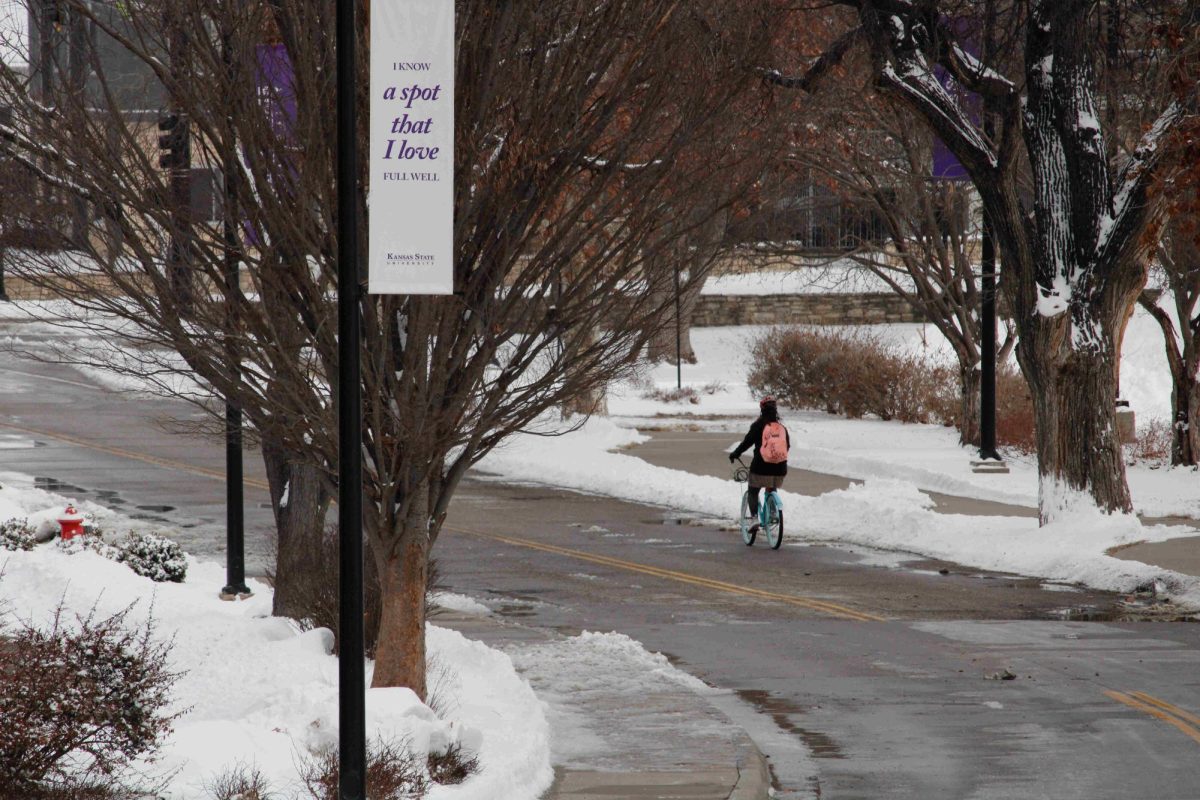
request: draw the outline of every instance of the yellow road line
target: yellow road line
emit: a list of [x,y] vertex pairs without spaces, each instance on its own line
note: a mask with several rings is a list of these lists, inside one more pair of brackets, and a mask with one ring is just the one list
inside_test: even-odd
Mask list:
[[[224,482],[226,478],[225,472],[135,452],[121,448],[100,444],[65,434],[55,433],[21,426],[10,422],[0,421],[0,427],[18,431],[36,437],[50,439],[119,457],[165,468],[176,470],[217,481]],[[269,490],[267,482],[245,477],[244,484],[258,489]]]
[[1136,691],[1131,694],[1150,698],[1154,703],[1146,702],[1121,692],[1107,690],[1103,693],[1111,699],[1142,712],[1173,726],[1198,743],[1200,743],[1200,731],[1183,720],[1157,706],[1161,705],[1172,709],[1177,708],[1170,704]]
[[1200,726],[1200,717],[1185,710],[1175,705],[1161,699],[1140,691],[1129,691],[1129,695],[1138,699],[1145,703],[1155,706],[1195,726]]
[[537,550],[619,569],[739,595],[789,604],[837,617],[859,621],[882,622],[885,618],[829,602],[793,595],[766,591],[643,564],[514,537],[489,534],[478,531],[447,525],[446,530],[487,539],[515,546]]

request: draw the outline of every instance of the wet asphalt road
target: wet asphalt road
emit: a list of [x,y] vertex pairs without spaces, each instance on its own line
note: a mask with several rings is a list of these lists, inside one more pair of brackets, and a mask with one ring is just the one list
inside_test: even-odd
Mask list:
[[[1191,800],[1200,797],[1200,727],[1181,715],[1200,713],[1200,625],[1115,621],[1118,598],[1102,593],[1042,589],[1039,582],[881,554],[788,543],[779,552],[743,546],[738,535],[711,521],[593,496],[502,484],[478,476],[463,485],[436,551],[444,588],[474,596],[506,615],[566,633],[616,630],[668,655],[682,668],[741,699],[729,709],[771,758],[781,797],[860,798],[1157,798]],[[118,396],[92,388],[74,371],[25,362],[0,352],[0,424],[1,468],[42,476],[99,500],[186,527],[184,545],[197,554],[219,556],[224,546],[220,443],[164,435],[155,421],[192,418],[193,410],[179,404]],[[251,566],[264,564],[269,517],[263,491],[247,488]],[[252,454],[246,461],[252,480],[260,467]],[[1007,670],[1013,680],[991,679]]]
[[[735,532],[671,523],[673,516],[601,498],[475,481],[463,488],[437,552],[446,588],[472,595],[524,622],[565,632],[618,630],[669,656],[681,667],[717,687],[729,688],[759,712],[749,730],[771,759],[782,797],[861,798],[1195,798],[1200,780],[1200,744],[1171,725],[1113,699],[1105,693],[1139,691],[1197,712],[1200,627],[1188,624],[1076,621],[1071,616],[1106,617],[1117,613],[1111,594],[1043,590],[1033,581],[924,562],[901,563],[873,554],[820,546],[745,547]],[[736,588],[805,597],[884,618],[884,622],[852,621],[819,610],[740,594]],[[529,544],[502,543],[462,531],[494,531]],[[690,583],[694,575],[727,584],[731,590]],[[800,741],[807,755],[787,745]],[[1008,670],[1013,680],[992,679]]]

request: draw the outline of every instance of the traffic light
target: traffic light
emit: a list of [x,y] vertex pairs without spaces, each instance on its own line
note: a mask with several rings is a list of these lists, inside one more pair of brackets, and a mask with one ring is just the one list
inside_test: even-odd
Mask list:
[[58,0],[43,0],[41,9],[42,13],[43,23],[48,29],[52,29],[56,32],[61,32],[63,27],[63,14],[59,6]]
[[159,159],[159,166],[164,169],[186,169],[190,167],[190,140],[188,123],[185,116],[171,113],[162,117],[158,122],[158,128],[162,133],[158,138],[158,143],[161,153]]

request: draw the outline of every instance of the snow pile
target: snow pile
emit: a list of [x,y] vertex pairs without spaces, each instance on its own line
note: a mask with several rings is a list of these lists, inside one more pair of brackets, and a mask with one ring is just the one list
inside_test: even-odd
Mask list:
[[655,760],[655,738],[663,729],[674,730],[673,736],[698,736],[706,729],[714,736],[727,735],[727,722],[714,723],[711,719],[689,713],[674,699],[681,693],[707,694],[712,691],[704,682],[673,667],[663,655],[647,651],[634,639],[619,633],[584,632],[577,636],[513,649],[512,655],[517,666],[549,703],[549,714],[555,734],[552,749],[555,764],[588,770],[627,767],[631,757],[652,769],[662,767]]
[[[811,498],[781,491],[785,506],[786,542],[798,540],[842,542],[916,554],[985,569],[1012,572],[1056,581],[1084,583],[1095,588],[1126,592],[1157,580],[1179,601],[1200,606],[1200,580],[1139,563],[1120,560],[1104,554],[1110,548],[1139,541],[1158,541],[1196,534],[1190,527],[1147,525],[1132,517],[1108,516],[1089,508],[1066,513],[1053,525],[1042,527],[1032,518],[948,515],[935,512],[933,501],[910,481],[887,477],[868,477],[864,483]],[[730,481],[651,465],[632,455],[604,451],[599,443],[623,440],[613,422],[596,419],[577,432],[554,438],[519,436],[481,462],[481,468],[514,481],[543,482],[552,475],[554,485],[639,502],[689,510],[702,515],[731,519],[736,515],[742,487]],[[626,431],[630,441],[638,434]]]
[[[48,623],[61,600],[69,614],[95,610],[104,616],[131,606],[130,624],[140,624],[152,615],[158,639],[174,639],[170,668],[182,674],[173,690],[174,709],[184,711],[153,769],[173,775],[167,796],[171,800],[207,799],[204,785],[238,762],[256,767],[278,788],[292,788],[297,782],[296,763],[300,752],[337,745],[337,658],[331,655],[332,635],[325,628],[301,633],[290,620],[270,616],[271,589],[251,580],[252,599],[225,603],[216,597],[225,577],[222,566],[188,559],[188,576],[185,582],[158,584],[88,549],[71,554],[49,544],[27,552],[4,553],[0,579],[0,604],[8,613],[40,625]],[[368,735],[407,740],[418,755],[456,743],[479,758],[481,771],[459,786],[435,786],[429,796],[435,800],[477,800],[535,798],[550,784],[549,733],[543,704],[516,673],[508,655],[431,624],[427,629],[433,691],[441,717],[406,689],[370,689],[367,696]],[[39,504],[37,494],[0,488],[0,516],[24,516]]]
[[487,616],[492,613],[490,608],[471,597],[465,595],[448,592],[434,592],[431,598],[433,604],[442,609],[477,616]]
[[[9,472],[0,472],[0,520],[19,519],[27,520],[37,534],[45,535],[61,530],[55,520],[63,513],[69,503],[89,520],[104,523],[118,518],[110,509],[89,501],[64,497],[33,486],[33,479],[26,475]],[[137,521],[127,520],[130,528],[138,527]]]

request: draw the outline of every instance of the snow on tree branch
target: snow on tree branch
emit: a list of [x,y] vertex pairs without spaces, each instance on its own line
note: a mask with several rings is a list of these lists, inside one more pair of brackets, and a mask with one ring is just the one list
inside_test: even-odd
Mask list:
[[1134,226],[1127,224],[1131,215],[1139,212],[1145,200],[1145,193],[1155,174],[1155,168],[1161,160],[1163,152],[1161,145],[1164,139],[1187,115],[1187,108],[1178,101],[1173,101],[1163,112],[1147,132],[1121,169],[1117,190],[1112,200],[1110,213],[1104,215],[1098,220],[1097,243],[1097,254],[1100,260],[1106,260],[1110,254],[1124,247],[1127,243],[1129,232]]
[[936,129],[939,136],[961,157],[960,149],[968,149],[975,158],[963,160],[981,160],[994,169],[998,162],[994,149],[975,126],[960,102],[952,97],[935,75],[931,66],[920,52],[911,54],[897,66],[890,63],[884,65],[881,74],[885,82],[908,98],[910,102],[922,109]]

